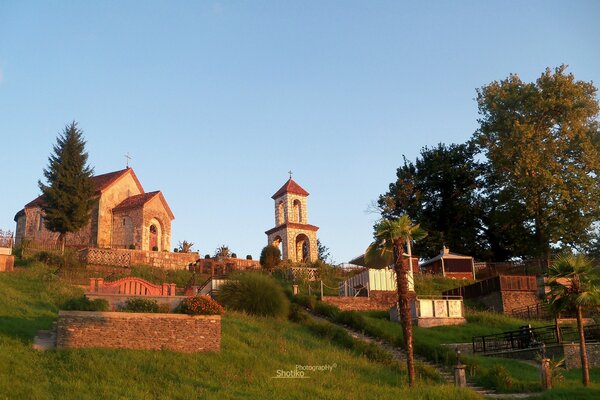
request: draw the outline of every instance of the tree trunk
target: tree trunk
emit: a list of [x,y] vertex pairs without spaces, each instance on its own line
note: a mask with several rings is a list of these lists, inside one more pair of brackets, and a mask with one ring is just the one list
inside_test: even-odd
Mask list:
[[59,238],[61,246],[61,255],[65,256],[64,255],[65,246],[66,238],[66,234],[64,233],[60,233]]
[[589,384],[589,366],[586,347],[584,330],[584,326],[581,306],[577,305],[577,325],[580,338],[580,352],[582,371],[582,379],[583,385],[587,387]]
[[407,274],[408,270],[408,262],[403,255],[403,244],[401,240],[395,244],[396,256],[396,261],[394,266],[396,274],[398,298],[399,310],[399,315],[402,326],[404,343],[407,356],[407,365],[409,384],[412,387],[415,383],[416,378],[414,362],[412,328],[412,320],[410,311],[408,278]]

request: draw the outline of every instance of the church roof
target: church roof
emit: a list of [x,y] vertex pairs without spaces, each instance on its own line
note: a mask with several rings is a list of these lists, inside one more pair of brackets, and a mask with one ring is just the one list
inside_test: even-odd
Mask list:
[[[127,168],[122,170],[112,172],[91,177],[94,191],[94,195],[98,195],[109,187],[129,171],[130,171],[136,183],[142,192],[144,191],[135,174],[131,168]],[[37,198],[26,204],[24,208],[27,208],[37,206],[41,206],[43,203],[43,195],[37,196]]]
[[155,192],[144,193],[132,196],[126,199],[115,207],[114,206],[113,211],[119,211],[137,208],[142,207],[151,200],[157,196],[159,197],[171,219],[174,219],[174,216],[162,194],[160,191],[153,191]]
[[290,178],[272,197],[273,200],[287,193],[298,194],[296,195],[307,196],[310,194],[299,185],[290,177]]
[[265,232],[268,235],[278,230],[288,228],[300,229],[304,230],[313,231],[317,231],[319,228],[316,226],[309,224],[304,224],[289,222],[282,224],[271,229]]
[[[129,173],[131,174],[136,184],[141,192],[144,192],[143,188],[132,168],[128,168],[121,170],[103,174],[94,176],[91,178],[94,192],[94,196],[99,195],[122,177]],[[15,215],[15,222],[19,215],[24,214],[24,209],[34,207],[41,207],[44,203],[42,194],[35,199],[26,204],[23,209]]]

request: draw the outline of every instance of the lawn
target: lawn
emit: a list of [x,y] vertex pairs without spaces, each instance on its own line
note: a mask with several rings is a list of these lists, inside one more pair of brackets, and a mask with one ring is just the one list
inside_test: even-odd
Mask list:
[[[471,342],[473,336],[487,335],[515,329],[530,322],[490,312],[467,310],[467,325],[426,328],[414,327],[414,347],[417,354],[430,360],[452,366],[456,361],[454,349],[441,345],[443,344]],[[468,374],[473,381],[482,386],[495,389],[501,392],[540,392],[541,388],[538,369],[529,363],[503,358],[494,358],[475,355],[463,355],[462,359],[468,366]],[[333,318],[356,327],[372,335],[400,345],[402,341],[400,325],[389,320],[387,312],[342,312]],[[590,398],[600,398],[600,368],[591,369],[592,386],[584,390],[581,383],[581,370],[576,369],[567,371],[561,370],[562,379],[555,381],[555,390],[545,393],[543,399],[566,398],[572,389],[570,398],[580,398],[578,393],[583,393]],[[320,304],[315,308],[323,313],[331,312],[330,307]],[[533,326],[548,324],[546,322],[534,322]]]
[[[80,295],[82,290],[67,283],[43,264],[33,263],[12,273],[0,274],[0,393],[0,399],[188,399],[192,398],[303,399],[308,398],[353,399],[399,398],[414,399],[478,399],[475,393],[430,381],[421,381],[415,390],[405,387],[406,377],[402,371],[368,359],[320,337],[307,327],[293,322],[253,317],[238,313],[225,313],[222,322],[222,349],[220,353],[183,354],[166,351],[142,351],[97,349],[38,352],[31,348],[33,337],[39,329],[49,328],[56,317],[59,305],[69,298]],[[306,379],[275,379],[279,371],[293,371],[298,366],[331,366],[331,371],[305,371]]]

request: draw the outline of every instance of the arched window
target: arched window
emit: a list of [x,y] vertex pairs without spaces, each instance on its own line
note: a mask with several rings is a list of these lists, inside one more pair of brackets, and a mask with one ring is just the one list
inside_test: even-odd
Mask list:
[[296,199],[293,202],[293,213],[292,220],[299,223],[302,222],[302,206],[300,200]]
[[278,202],[277,211],[276,225],[280,225],[284,223],[284,205],[283,201]]

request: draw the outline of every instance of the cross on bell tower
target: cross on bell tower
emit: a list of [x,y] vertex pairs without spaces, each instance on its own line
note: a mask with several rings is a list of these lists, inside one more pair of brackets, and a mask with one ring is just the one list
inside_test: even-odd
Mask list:
[[273,245],[280,248],[283,260],[290,260],[294,262],[308,262],[316,261],[318,257],[317,241],[317,237],[316,233],[319,228],[316,226],[308,224],[307,211],[307,198],[309,193],[305,190],[292,179],[292,171],[289,171],[290,177],[288,181],[272,196],[275,204],[275,227],[265,232],[268,237],[268,244]]

